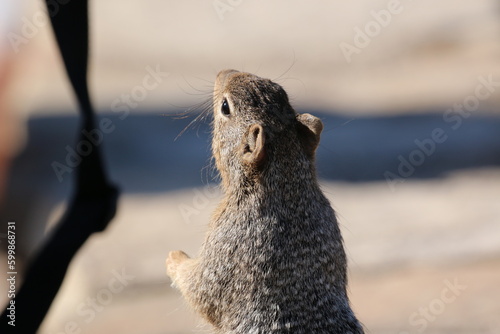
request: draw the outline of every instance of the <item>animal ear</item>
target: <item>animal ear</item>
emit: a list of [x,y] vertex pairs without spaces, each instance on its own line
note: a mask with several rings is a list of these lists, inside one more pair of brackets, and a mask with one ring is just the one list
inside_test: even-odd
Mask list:
[[297,123],[297,131],[301,142],[305,150],[308,155],[313,156],[319,144],[320,138],[321,133],[323,129],[323,124],[320,119],[308,113],[298,114],[296,118],[298,122]]
[[248,129],[245,134],[243,138],[242,147],[242,155],[244,163],[258,167],[264,162],[266,156],[265,145],[265,134],[264,129],[261,125],[257,124],[252,124]]

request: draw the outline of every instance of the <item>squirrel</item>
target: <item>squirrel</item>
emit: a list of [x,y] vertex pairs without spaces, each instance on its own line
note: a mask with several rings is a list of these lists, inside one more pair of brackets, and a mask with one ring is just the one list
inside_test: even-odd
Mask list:
[[222,70],[217,76],[213,93],[212,151],[222,182],[224,197],[211,218],[205,240],[198,258],[191,258],[182,251],[171,251],[166,259],[167,274],[191,306],[213,326],[216,333],[247,334],[261,333],[354,334],[364,333],[363,328],[351,309],[347,293],[347,264],[343,241],[334,210],[318,185],[315,168],[315,151],[318,146],[323,125],[320,119],[309,114],[299,114],[290,105],[287,94],[281,86],[268,79],[235,70]]

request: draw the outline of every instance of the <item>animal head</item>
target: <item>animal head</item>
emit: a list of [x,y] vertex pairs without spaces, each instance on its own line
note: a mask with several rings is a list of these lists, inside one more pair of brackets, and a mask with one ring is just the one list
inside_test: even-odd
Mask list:
[[212,150],[224,183],[228,183],[230,179],[235,182],[251,179],[259,176],[271,165],[302,158],[314,160],[315,151],[318,146],[323,125],[319,119],[309,114],[298,114],[291,106],[286,92],[280,85],[268,79],[262,78],[252,74],[231,70],[222,70],[217,76],[214,88],[213,102],[214,108]]

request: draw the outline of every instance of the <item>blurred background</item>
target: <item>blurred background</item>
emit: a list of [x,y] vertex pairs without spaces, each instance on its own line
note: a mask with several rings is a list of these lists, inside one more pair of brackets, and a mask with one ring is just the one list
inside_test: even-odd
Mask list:
[[[492,0],[417,0],[361,0],[349,2],[244,1],[228,0],[186,2],[153,0],[133,1],[90,1],[91,55],[89,78],[92,96],[100,116],[111,125],[101,133],[108,172],[123,191],[117,215],[105,232],[92,236],[77,255],[39,333],[176,333],[209,332],[209,328],[192,312],[165,276],[164,260],[170,250],[182,249],[194,257],[200,248],[209,218],[221,196],[210,160],[210,119],[192,122],[210,97],[217,71],[229,67],[273,79],[284,87],[297,111],[318,115],[325,124],[317,160],[322,187],[337,211],[349,257],[350,295],[353,307],[369,333],[500,333],[500,2]],[[50,28],[47,11],[40,0],[5,1],[0,4],[0,137],[0,221],[16,221],[19,273],[62,215],[72,188],[72,169],[67,160],[76,144],[77,108]],[[6,290],[5,270],[1,270],[0,286]],[[1,229],[0,242],[6,245],[6,231]],[[0,300],[7,303],[6,294],[0,294]],[[53,166],[68,166],[62,172]]]

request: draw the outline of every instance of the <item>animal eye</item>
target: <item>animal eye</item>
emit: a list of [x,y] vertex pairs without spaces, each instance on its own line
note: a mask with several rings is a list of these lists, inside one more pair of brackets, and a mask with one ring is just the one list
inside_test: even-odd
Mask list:
[[230,109],[227,99],[224,98],[223,102],[222,103],[221,110],[222,114],[226,116],[230,115]]

